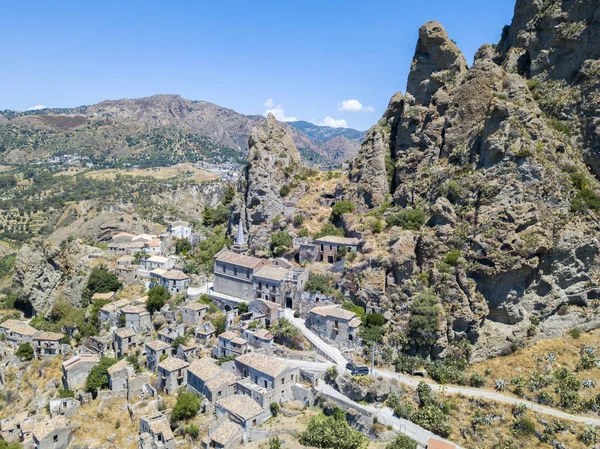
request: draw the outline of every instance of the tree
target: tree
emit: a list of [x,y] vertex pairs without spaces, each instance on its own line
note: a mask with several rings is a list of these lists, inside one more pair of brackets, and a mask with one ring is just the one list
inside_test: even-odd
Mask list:
[[425,212],[421,209],[406,209],[394,214],[390,214],[386,219],[387,226],[390,227],[395,226],[399,226],[405,229],[410,230],[418,230],[424,225],[426,221],[426,217]]
[[280,406],[278,402],[271,402],[270,405],[270,409],[272,416],[276,417],[280,412]]
[[405,434],[399,433],[393,442],[388,445],[386,449],[417,449],[417,442],[413,440]]
[[177,349],[179,345],[185,345],[186,341],[186,339],[185,337],[180,335],[181,336],[177,336],[173,341],[171,345],[173,347],[171,348]]
[[331,287],[329,283],[329,279],[326,275],[310,272],[307,282],[305,284],[305,290],[313,293],[320,292],[324,294],[331,294]]
[[118,361],[114,358],[102,357],[99,363],[91,369],[86,380],[85,387],[85,391],[92,394],[94,398],[97,396],[97,390],[107,388],[109,384],[107,369]]
[[225,205],[229,205],[233,200],[235,196],[235,190],[232,184],[227,184],[226,188],[225,189],[224,198],[222,202]]
[[315,238],[319,238],[327,236],[337,236],[344,237],[345,235],[344,229],[340,228],[336,226],[332,223],[328,222],[323,225],[321,229],[315,236]]
[[217,336],[226,331],[226,315],[221,313],[214,317],[211,321],[213,325],[215,328],[216,334]]
[[192,248],[190,241],[186,239],[177,239],[175,243],[176,253],[177,254],[187,254]]
[[200,410],[201,404],[200,398],[193,393],[187,391],[183,391],[179,393],[175,407],[173,409],[171,416],[172,420],[175,421],[187,420],[194,417],[198,412]]
[[332,217],[332,221],[340,218],[343,214],[352,212],[356,208],[352,202],[345,200],[341,200],[336,202],[332,208],[331,217]]
[[316,417],[311,418],[307,428],[299,437],[299,442],[304,445],[318,448],[353,449],[359,449],[365,444],[365,437],[358,431],[352,428],[343,417],[338,414],[337,415],[324,418]]
[[34,352],[32,346],[28,343],[24,343],[20,345],[19,346],[15,354],[20,359],[25,361],[29,361],[33,359]]
[[149,312],[153,313],[160,310],[166,303],[170,297],[170,294],[166,288],[162,286],[154,286],[149,289],[148,293],[148,297],[146,301],[146,306]]
[[238,311],[239,314],[243,314],[248,312],[248,303],[246,302],[240,302],[237,307]]
[[204,225],[210,225],[213,223],[215,216],[215,211],[209,207],[207,206],[206,206],[203,213],[203,221]]
[[290,234],[283,230],[272,234],[270,242],[270,247],[273,254],[277,256],[282,254],[289,250],[292,246],[293,240]]
[[278,436],[274,436],[270,438],[268,444],[268,449],[281,449],[282,446],[280,438]]
[[415,299],[410,307],[409,334],[418,349],[428,352],[436,341],[439,328],[440,312],[438,302],[436,296],[429,292],[421,292]]
[[87,288],[93,296],[94,293],[104,293],[117,291],[123,286],[115,274],[109,272],[107,268],[103,265],[101,265],[93,269],[88,279]]

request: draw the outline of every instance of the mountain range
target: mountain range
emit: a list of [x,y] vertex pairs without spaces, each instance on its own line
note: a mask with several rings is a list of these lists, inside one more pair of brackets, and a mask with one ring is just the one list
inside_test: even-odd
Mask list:
[[[89,157],[92,162],[121,164],[128,163],[144,166],[166,165],[187,161],[210,160],[214,162],[244,162],[248,149],[248,136],[252,128],[265,120],[261,115],[245,115],[209,102],[187,100],[178,95],[155,95],[150,97],[135,99],[107,100],[93,105],[70,108],[52,108],[22,112],[8,110],[0,112],[0,162],[18,164],[39,161],[57,154],[76,154]],[[339,165],[357,154],[365,133],[354,129],[320,126],[301,121],[282,124],[292,137],[303,158],[311,164],[323,167]]]

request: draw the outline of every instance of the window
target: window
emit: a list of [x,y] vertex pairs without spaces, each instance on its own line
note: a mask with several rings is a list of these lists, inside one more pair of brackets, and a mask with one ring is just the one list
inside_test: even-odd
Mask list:
[[53,439],[54,441],[54,443],[58,443],[58,435],[54,435]]
[[324,246],[322,243],[320,246],[320,250],[323,251],[324,251]]
[[283,386],[285,382],[285,378],[282,378],[282,381],[281,383]]
[[222,265],[222,272],[225,273],[226,273],[226,266],[224,265]]
[[262,381],[264,382],[264,388],[268,388],[268,385],[267,380]]
[[250,270],[246,270],[246,275],[247,279],[250,279]]
[[238,272],[237,267],[234,267],[234,275],[237,276],[238,274]]

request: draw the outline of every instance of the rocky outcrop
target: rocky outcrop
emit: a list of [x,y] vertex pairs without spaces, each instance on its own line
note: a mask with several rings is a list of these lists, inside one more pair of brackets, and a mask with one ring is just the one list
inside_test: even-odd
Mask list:
[[286,204],[294,204],[293,200],[286,198],[286,189],[291,189],[294,177],[302,167],[299,153],[290,136],[270,113],[266,120],[251,131],[249,139],[249,153],[248,162],[244,169],[239,187],[241,195],[233,217],[233,224],[237,223],[238,217],[242,218],[249,235],[249,245],[255,252],[264,250],[268,247],[270,236],[272,230],[271,225],[276,216],[282,219],[286,214]]
[[30,303],[36,314],[44,314],[51,306],[56,299],[64,299],[76,305],[81,305],[81,295],[92,266],[104,254],[100,248],[84,245],[80,240],[74,240],[61,248],[49,242],[33,242],[22,246],[17,254],[14,268],[13,283],[19,290],[24,300]]
[[[586,97],[563,89],[556,80],[576,83],[579,75],[566,74],[567,65],[576,64],[593,73],[588,57],[596,58],[597,46],[584,56],[573,54],[560,35],[568,22],[589,21],[577,42],[586,47],[600,40],[596,27],[598,6],[593,2],[568,2],[519,0],[513,24],[498,47],[481,46],[470,69],[440,24],[434,21],[422,26],[405,94],[394,94],[380,122],[370,130],[357,158],[352,163],[349,178],[355,183],[350,195],[365,209],[380,207],[389,195],[393,200],[392,213],[404,208],[423,208],[428,216],[427,224],[419,231],[395,231],[389,246],[389,258],[383,257],[376,263],[387,271],[385,291],[378,294],[352,291],[354,298],[372,297],[392,311],[391,318],[400,326],[408,321],[409,306],[418,291],[428,289],[438,297],[441,312],[438,339],[428,355],[444,358],[448,347],[466,339],[474,346],[473,357],[479,359],[501,354],[511,342],[555,336],[560,329],[581,325],[582,310],[600,295],[594,276],[599,272],[597,223],[581,195],[593,202],[600,187],[586,166],[591,154],[584,138],[578,139],[560,124],[572,117],[576,124],[592,120],[580,111]],[[553,118],[549,113],[551,94],[564,100]],[[539,92],[528,76],[537,76],[545,90],[554,86],[555,92]],[[531,65],[525,72],[519,65],[524,61],[520,52],[530,51]],[[565,67],[559,57],[547,53],[564,54]],[[380,299],[382,294],[393,299],[393,303]]]

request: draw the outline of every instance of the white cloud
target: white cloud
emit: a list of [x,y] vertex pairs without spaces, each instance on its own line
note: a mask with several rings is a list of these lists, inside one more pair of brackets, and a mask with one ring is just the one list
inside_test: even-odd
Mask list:
[[273,99],[268,99],[264,104],[267,109],[264,113],[265,116],[270,113],[274,115],[274,116],[278,121],[287,122],[297,121],[298,119],[296,117],[290,116],[289,117],[285,115],[284,107],[282,105],[278,105],[274,106],[274,102]]
[[363,111],[368,112],[374,112],[374,108],[371,106],[363,106],[358,100],[354,99],[348,99],[350,100],[345,100],[339,103],[339,111],[354,112],[359,112]]
[[319,126],[327,126],[335,128],[347,128],[347,124],[346,120],[342,119],[335,119],[329,116],[326,116],[322,122],[318,123]]
[[36,105],[27,109],[27,111],[32,111],[45,109],[48,108],[44,105]]

